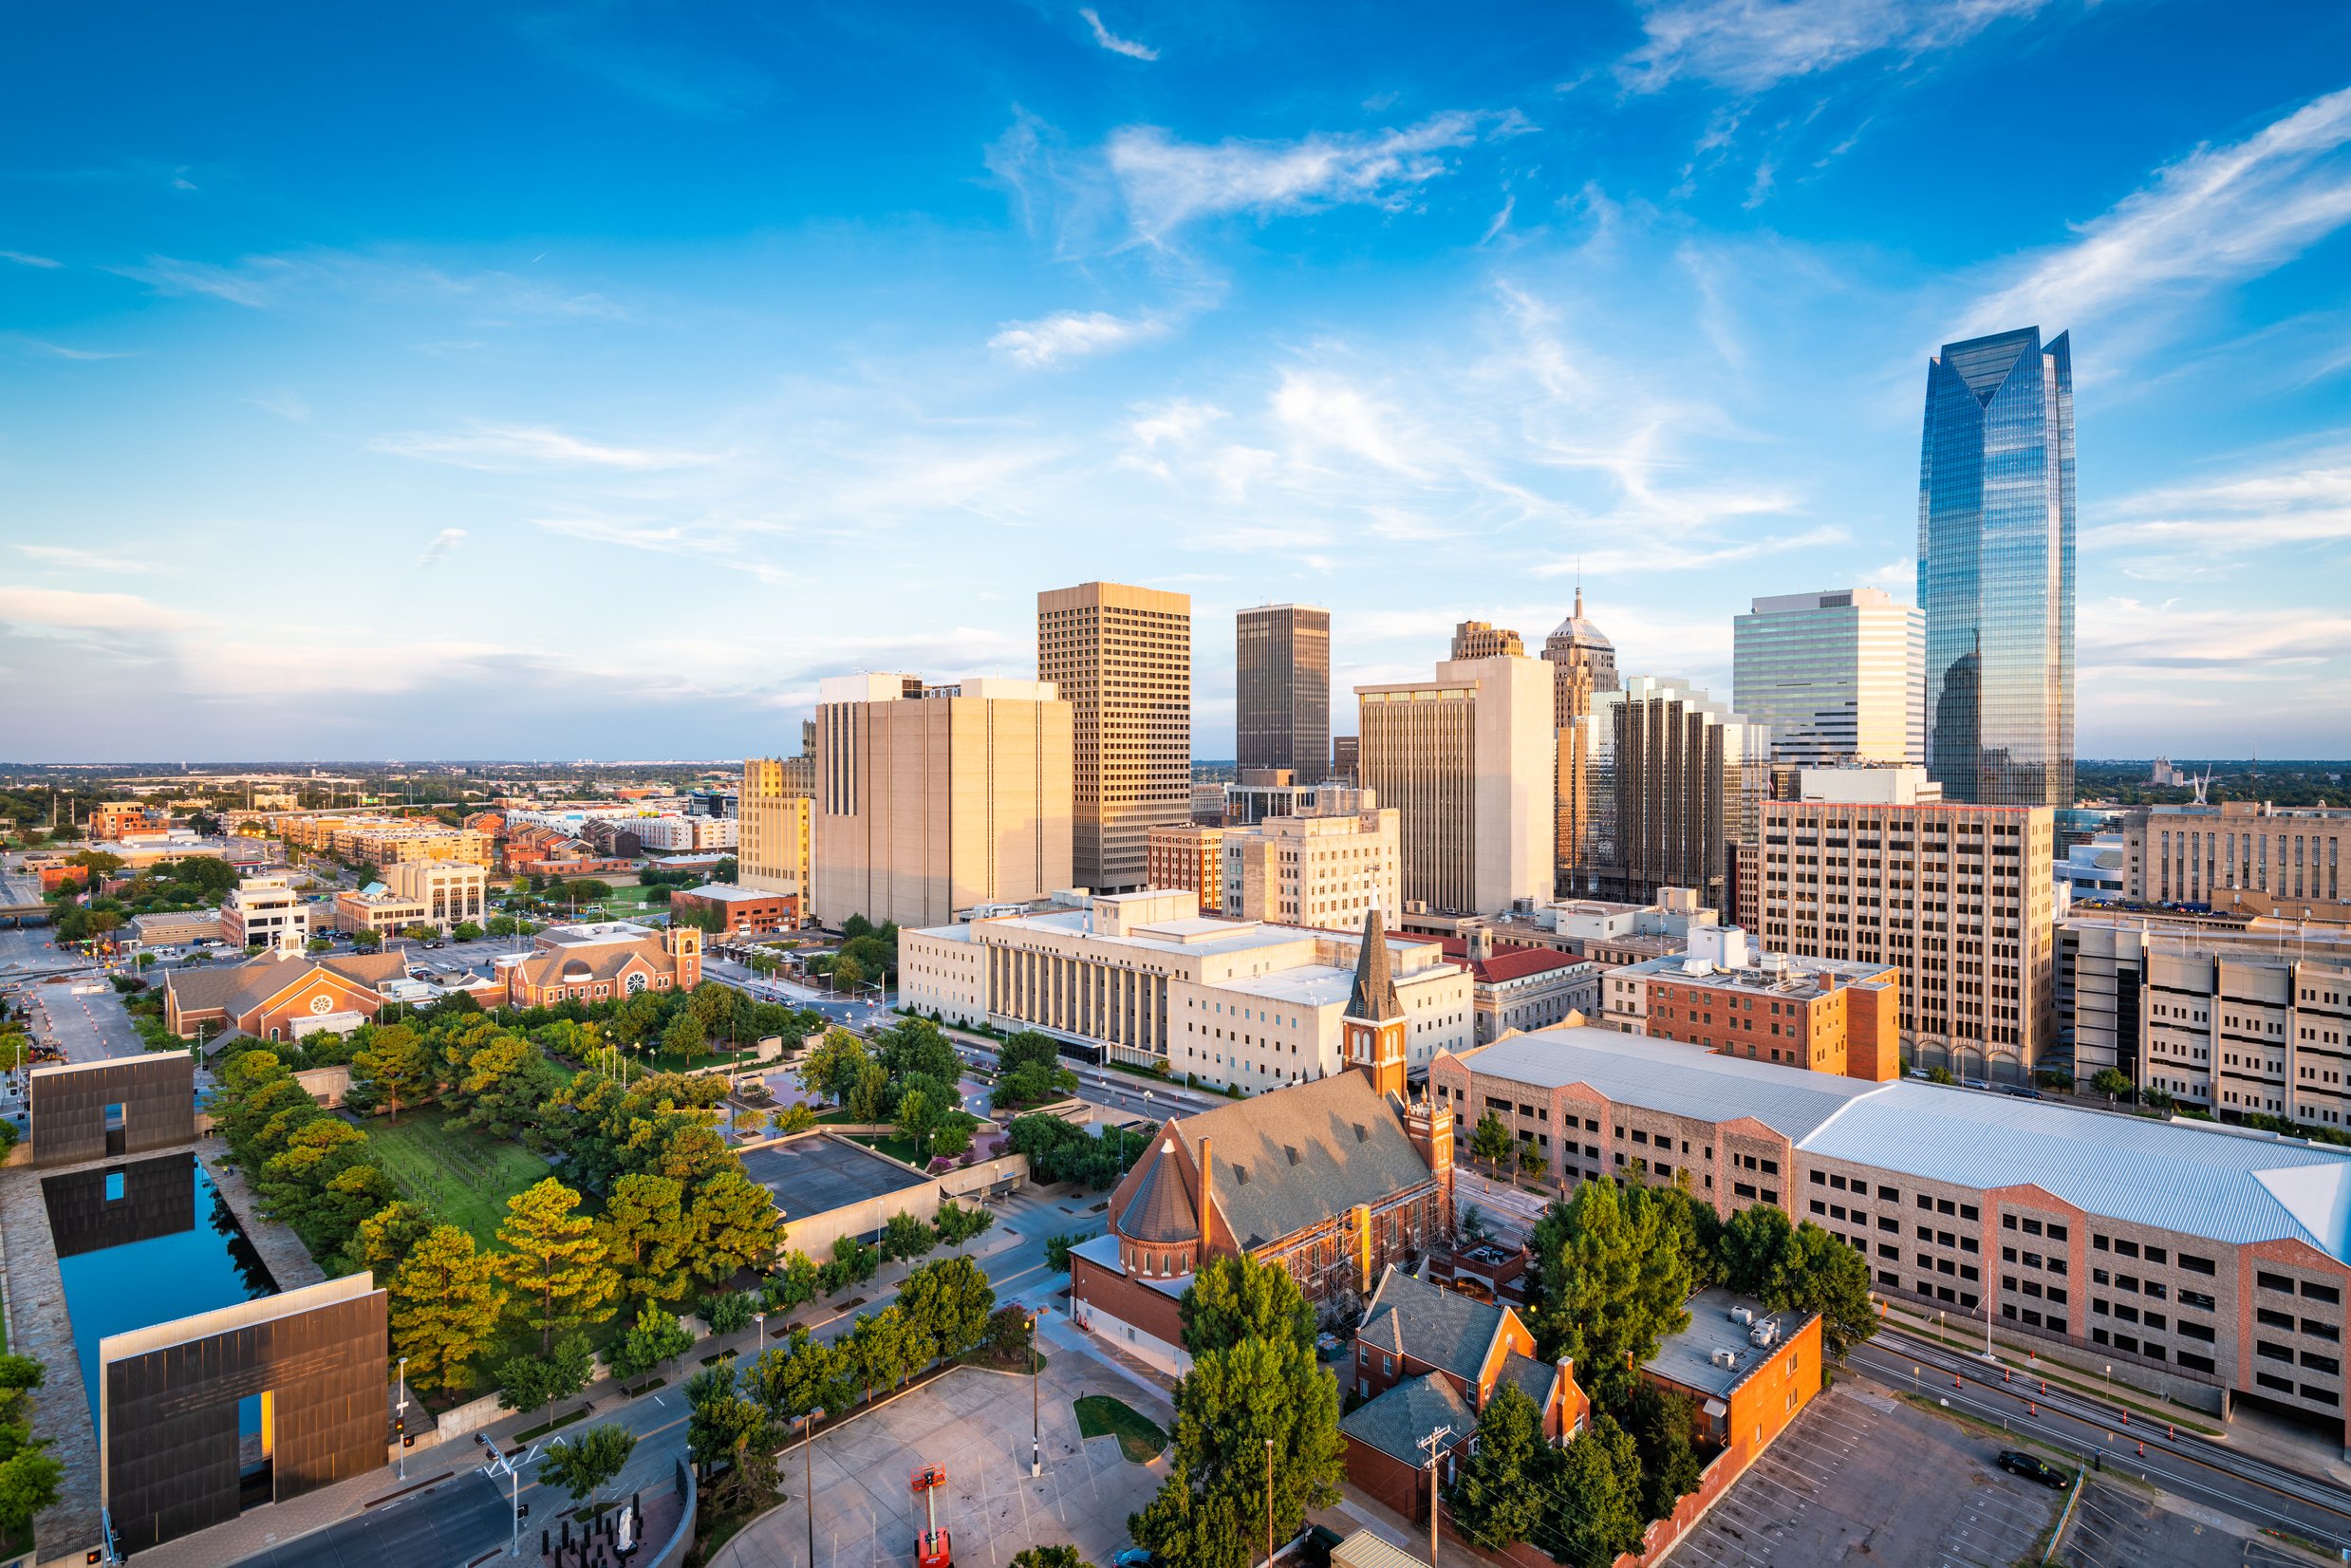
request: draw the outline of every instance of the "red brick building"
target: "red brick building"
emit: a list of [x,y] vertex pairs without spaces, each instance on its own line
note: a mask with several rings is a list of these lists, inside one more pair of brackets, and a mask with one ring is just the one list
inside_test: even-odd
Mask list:
[[797,897],[730,885],[715,883],[673,893],[671,903],[672,911],[686,910],[704,911],[721,916],[724,923],[718,934],[727,937],[767,935],[798,927]]
[[624,921],[549,928],[538,933],[536,951],[514,961],[501,961],[509,1004],[519,1007],[550,1006],[568,999],[590,1001],[632,996],[643,991],[692,990],[701,980],[701,932],[689,926],[658,931]]
[[1428,1450],[1421,1445],[1437,1428],[1452,1428],[1437,1447],[1448,1482],[1453,1465],[1475,1433],[1478,1417],[1502,1386],[1520,1388],[1541,1413],[1544,1439],[1557,1445],[1583,1429],[1591,1406],[1565,1357],[1554,1364],[1536,1359],[1534,1335],[1511,1307],[1477,1301],[1390,1267],[1384,1274],[1355,1337],[1352,1357],[1353,1390],[1366,1400],[1341,1421],[1349,1482],[1419,1523],[1427,1521]]
[[361,1020],[372,1020],[383,1001],[378,987],[406,976],[406,959],[400,953],[358,954],[315,958],[280,951],[266,954],[236,965],[174,969],[162,981],[165,1027],[181,1037],[196,1037],[200,1028],[214,1036],[232,1029],[260,1040],[294,1039],[320,1028],[345,1029]]

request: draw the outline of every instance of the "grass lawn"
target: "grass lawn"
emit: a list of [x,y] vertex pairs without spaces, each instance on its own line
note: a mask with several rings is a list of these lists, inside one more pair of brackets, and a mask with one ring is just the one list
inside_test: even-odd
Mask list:
[[1073,1402],[1082,1438],[1114,1433],[1118,1439],[1122,1453],[1129,1462],[1142,1464],[1149,1462],[1165,1448],[1168,1439],[1163,1429],[1118,1399],[1105,1395],[1086,1395]]
[[405,1111],[396,1126],[385,1118],[371,1118],[366,1125],[371,1145],[387,1173],[409,1199],[432,1209],[442,1221],[468,1230],[483,1247],[494,1245],[497,1227],[508,1216],[507,1200],[550,1173],[549,1164],[518,1144],[450,1126],[443,1111]]
[[917,1150],[912,1140],[893,1135],[865,1134],[852,1134],[850,1139],[909,1165],[920,1166]]

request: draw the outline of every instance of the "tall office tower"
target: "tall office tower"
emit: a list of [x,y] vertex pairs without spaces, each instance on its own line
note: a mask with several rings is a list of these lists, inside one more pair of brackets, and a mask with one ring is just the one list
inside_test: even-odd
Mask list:
[[1924,613],[1876,588],[1858,588],[1755,598],[1750,612],[1734,621],[1734,704],[1749,720],[1768,727],[1774,761],[1800,766],[1924,763]]
[[1359,686],[1360,785],[1401,814],[1401,897],[1446,913],[1501,913],[1521,901],[1547,903],[1552,893],[1553,793],[1556,766],[1551,670],[1539,661],[1518,657],[1440,663],[1432,681]]
[[1054,683],[1073,711],[1075,744],[1075,833],[1072,859],[1075,883],[1097,892],[1131,891],[1147,885],[1149,829],[1190,820],[1191,621],[1189,596],[1110,583],[1092,582],[1038,594],[1038,678]]
[[1073,720],[1071,708],[1046,681],[982,679],[926,688],[913,676],[873,674],[826,679],[819,686],[817,761],[819,791],[814,806],[813,907],[819,923],[835,928],[852,913],[910,927],[943,924],[974,905],[1036,899],[1072,886]]
[[1355,736],[1340,736],[1333,738],[1329,777],[1353,784],[1358,781],[1359,766],[1359,737]]
[[1762,808],[1761,933],[1765,948],[1797,956],[1894,965],[1902,970],[1900,1024],[1908,1065],[1946,1068],[1965,1077],[2027,1083],[2037,1055],[2056,1040],[2053,815],[2049,808],[1948,805],[1921,795],[1924,774],[1913,767],[1805,771],[1802,801],[1766,801]]
[[1525,653],[1518,632],[1479,621],[1467,621],[1457,625],[1450,645],[1450,659],[1456,662],[1471,661],[1501,657],[1521,657]]
[[1946,345],[1929,367],[1921,468],[1917,586],[1926,629],[1924,698],[1928,766],[1950,800],[1983,804],[2072,806],[2074,779],[2075,542],[2075,432],[2068,334],[2062,333],[2044,346],[2038,327]]
[[[811,800],[797,775],[812,772],[812,758],[753,757],[745,760],[738,801],[737,884],[747,888],[782,895],[789,901],[794,925],[801,923],[807,913],[812,831]],[[793,766],[800,761],[809,764],[805,770]]]
[[1595,821],[1589,840],[1592,855],[1576,890],[1613,900],[1647,905],[1665,887],[1693,888],[1707,906],[1726,912],[1733,908],[1735,845],[1754,840],[1759,807],[1770,791],[1768,734],[1684,680],[1635,676],[1614,692],[1595,694],[1592,712],[1583,721]]
[[1263,768],[1290,770],[1297,780],[1311,782],[1322,777],[1330,753],[1330,614],[1323,608],[1292,605],[1276,605],[1241,610],[1236,618],[1237,765],[1241,769]]
[[1586,616],[1578,585],[1572,613],[1545,641],[1542,657],[1553,666],[1557,765],[1555,791],[1555,861],[1558,891],[1566,892],[1588,862],[1593,815],[1590,788],[1592,759],[1588,751],[1589,730],[1583,722],[1591,714],[1595,693],[1617,691],[1619,684],[1613,644]]

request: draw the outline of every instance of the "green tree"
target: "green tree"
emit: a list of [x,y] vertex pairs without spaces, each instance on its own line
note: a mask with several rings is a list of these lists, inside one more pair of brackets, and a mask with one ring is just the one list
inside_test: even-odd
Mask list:
[[681,1322],[675,1314],[663,1311],[649,1302],[640,1307],[635,1322],[628,1327],[610,1357],[614,1372],[626,1379],[645,1374],[690,1350],[695,1342],[695,1335]]
[[791,1251],[779,1260],[774,1271],[763,1281],[761,1295],[768,1311],[786,1312],[814,1299],[817,1293],[818,1265],[803,1252]]
[[1533,1143],[1522,1143],[1518,1147],[1516,1160],[1519,1175],[1540,1178],[1549,1168],[1549,1160]]
[[387,1280],[435,1225],[431,1214],[418,1205],[403,1200],[391,1202],[359,1223],[345,1249],[345,1259],[352,1271],[368,1270],[377,1274],[380,1282]]
[[833,960],[828,972],[832,978],[836,990],[852,992],[867,983],[868,978],[863,967],[853,959],[844,954]]
[[574,1396],[587,1387],[593,1372],[594,1353],[585,1335],[573,1334],[557,1340],[548,1356],[515,1355],[501,1363],[496,1372],[502,1408],[519,1410],[544,1407],[550,1422],[556,1402]]
[[851,1119],[858,1122],[872,1123],[883,1119],[891,1084],[887,1072],[878,1061],[868,1060],[862,1065],[844,1106]]
[[638,1435],[616,1424],[605,1423],[589,1428],[575,1438],[558,1438],[548,1446],[539,1474],[540,1482],[561,1486],[575,1503],[585,1501],[619,1477],[636,1445]]
[[1554,1553],[1563,1561],[1580,1564],[1606,1564],[1641,1542],[1645,1527],[1641,1515],[1641,1476],[1639,1457],[1632,1438],[1605,1411],[1595,1413],[1591,1428],[1559,1450],[1555,1471],[1553,1518],[1561,1538]]
[[900,1100],[896,1119],[900,1133],[914,1144],[918,1162],[927,1157],[926,1142],[936,1125],[940,1110],[923,1089],[912,1089],[904,1093]]
[[937,1243],[937,1234],[932,1225],[903,1210],[888,1218],[879,1243],[883,1258],[892,1260],[913,1259],[929,1252]]
[[1669,1515],[1680,1498],[1698,1487],[1704,1469],[1692,1443],[1696,1409],[1688,1394],[1643,1379],[1635,1386],[1625,1424],[1634,1442],[1641,1470],[1641,1513],[1645,1521]]
[[429,1097],[435,1086],[436,1065],[425,1043],[409,1024],[394,1024],[371,1029],[367,1042],[353,1057],[349,1098],[358,1110],[371,1110],[379,1106],[386,1107],[395,1125],[401,1110]]
[[662,1039],[663,1052],[688,1061],[704,1052],[708,1037],[704,1025],[691,1011],[681,1009],[663,1029]]
[[700,1304],[700,1314],[715,1336],[736,1334],[751,1323],[755,1312],[760,1310],[758,1297],[746,1291],[725,1291],[703,1297]]
[[1473,1157],[1484,1162],[1492,1174],[1499,1174],[1501,1162],[1513,1157],[1516,1144],[1507,1126],[1490,1110],[1476,1124],[1471,1139],[1471,1152]]
[[1071,1269],[1070,1256],[1072,1248],[1078,1242],[1087,1239],[1087,1235],[1078,1233],[1058,1233],[1048,1238],[1045,1243],[1046,1265],[1055,1273],[1069,1273]]
[[681,1184],[669,1177],[636,1172],[618,1179],[596,1228],[608,1262],[617,1270],[625,1295],[643,1301],[676,1299],[684,1294],[694,1233],[685,1217]]
[[849,1334],[841,1341],[857,1371],[861,1385],[868,1397],[875,1387],[892,1388],[921,1367],[926,1359],[926,1339],[916,1331],[904,1308],[894,1303],[876,1313],[859,1316]]
[[1012,1559],[1011,1568],[1089,1568],[1081,1553],[1073,1545],[1055,1543],[1026,1547],[1016,1553]]
[[942,1201],[933,1223],[942,1244],[954,1246],[976,1238],[994,1224],[994,1214],[985,1208],[964,1208],[950,1198]]
[[386,1282],[394,1353],[408,1358],[407,1379],[419,1388],[461,1391],[471,1384],[471,1364],[491,1343],[507,1302],[507,1293],[497,1285],[494,1259],[479,1254],[472,1235],[455,1226],[436,1226],[419,1240]]
[[796,1073],[801,1088],[839,1106],[845,1104],[869,1056],[862,1041],[853,1033],[838,1027],[827,1030],[805,1055]]
[[757,1359],[746,1379],[753,1394],[780,1423],[798,1419],[818,1409],[842,1413],[855,1401],[859,1375],[847,1350],[840,1345],[814,1340],[805,1330],[794,1329],[788,1343],[770,1349]]
[[454,940],[468,943],[482,940],[485,934],[482,926],[471,921],[460,921],[453,928],[451,934]]
[[2117,1068],[2107,1067],[2101,1069],[2091,1078],[2091,1088],[2107,1097],[2111,1105],[2118,1099],[2130,1095],[2134,1087],[2132,1079]]
[[1185,1349],[1196,1355],[1209,1350],[1227,1350],[1247,1337],[1286,1341],[1312,1352],[1315,1336],[1315,1314],[1288,1270],[1243,1255],[1215,1259],[1198,1272],[1178,1304]]
[[971,1148],[977,1118],[961,1111],[950,1111],[934,1129],[929,1138],[929,1150],[934,1157],[953,1157],[961,1155]]
[[1866,1260],[1829,1232],[1809,1223],[1795,1227],[1778,1208],[1756,1204],[1725,1222],[1718,1245],[1722,1280],[1735,1292],[1759,1298],[1772,1312],[1821,1313],[1825,1353],[1840,1361],[1852,1346],[1874,1335],[1878,1323],[1870,1294],[1870,1275]]
[[524,1035],[500,1028],[484,1018],[472,1018],[459,1025],[444,1054],[454,1071],[443,1096],[457,1112],[457,1122],[498,1138],[516,1138],[537,1124],[543,1108],[561,1089],[561,1079],[536,1044]]
[[793,1135],[810,1130],[817,1125],[817,1113],[805,1103],[796,1103],[776,1111],[771,1116],[771,1128],[777,1135]]
[[1476,1449],[1461,1469],[1452,1507],[1461,1528],[1470,1539],[1489,1547],[1527,1540],[1542,1517],[1550,1453],[1543,1435],[1541,1412],[1532,1399],[1513,1384],[1500,1383],[1478,1418]]
[[[893,1024],[876,1036],[875,1055],[893,1079],[903,1080],[920,1075],[948,1088],[948,1099],[953,1100],[952,1088],[961,1073],[961,1064],[952,1043],[940,1027],[922,1017],[907,1017]],[[868,967],[867,979],[874,973]]]
[[995,1307],[995,1294],[979,1263],[966,1257],[951,1257],[925,1263],[914,1268],[900,1286],[897,1301],[908,1320],[911,1342],[924,1351],[922,1360],[951,1358],[977,1347],[985,1332],[988,1316]]
[[1229,1347],[1201,1351],[1175,1391],[1176,1423],[1169,1475],[1152,1501],[1128,1522],[1131,1537],[1175,1568],[1247,1568],[1265,1508],[1267,1454],[1273,1454],[1271,1491],[1275,1531],[1282,1539],[1297,1532],[1307,1508],[1335,1503],[1344,1473],[1336,1383],[1306,1349],[1286,1337],[1250,1337]]
[[383,941],[383,934],[372,929],[362,929],[351,934],[354,947],[364,951],[372,951],[382,947]]
[[1585,1389],[1602,1409],[1622,1409],[1637,1368],[1654,1355],[1663,1337],[1687,1326],[1689,1265],[1665,1218],[1670,1200],[1644,1186],[1595,1179],[1579,1185],[1571,1200],[1552,1203],[1532,1237],[1536,1280],[1529,1317],[1546,1357],[1572,1356]]
[[719,1508],[747,1507],[769,1496],[774,1478],[774,1455],[781,1435],[765,1408],[745,1395],[732,1358],[699,1372],[687,1384],[689,1455],[706,1479],[708,1505]]
[[693,1240],[689,1267],[696,1279],[712,1285],[744,1269],[761,1269],[774,1260],[783,1224],[769,1190],[750,1181],[738,1167],[719,1172],[702,1183],[694,1192],[686,1214]]
[[619,1280],[590,1221],[574,1213],[580,1204],[580,1195],[550,1177],[508,1200],[509,1217],[501,1225],[497,1237],[507,1251],[500,1256],[500,1279],[513,1293],[513,1301],[525,1321],[540,1332],[543,1351],[551,1351],[555,1330],[608,1319],[616,1309],[606,1304],[619,1290]]
[[1955,1085],[1956,1079],[1947,1067],[1933,1066],[1926,1069],[1927,1080],[1937,1085],[1948,1086]]

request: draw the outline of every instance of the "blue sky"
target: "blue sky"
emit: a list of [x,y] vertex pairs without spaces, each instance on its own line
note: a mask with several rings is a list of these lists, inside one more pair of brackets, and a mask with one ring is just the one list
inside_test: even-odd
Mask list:
[[1626,669],[1727,683],[1730,619],[1754,595],[1870,582],[1910,594],[1924,362],[1947,339],[2029,323],[2074,332],[2080,438],[2080,753],[2351,756],[2351,7],[2231,0],[1695,0],[1528,7],[960,4],[889,7],[56,7],[9,22],[0,174],[0,754],[20,758],[727,756],[793,749],[818,677],[849,668],[1025,672],[1037,588],[1108,576],[1194,595],[1198,754],[1230,755],[1232,610],[1289,598],[1333,608],[1336,685],[1426,670],[1465,616],[1547,632],[1581,581]]

